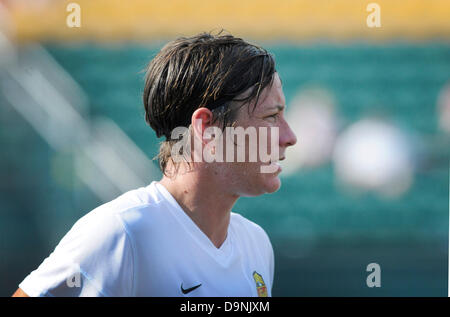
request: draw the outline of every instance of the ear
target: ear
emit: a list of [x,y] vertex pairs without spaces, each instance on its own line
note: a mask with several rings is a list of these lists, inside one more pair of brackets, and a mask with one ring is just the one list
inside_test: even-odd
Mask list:
[[192,115],[191,121],[191,125],[193,129],[194,137],[200,139],[201,139],[203,144],[207,143],[208,140],[204,140],[203,136],[205,131],[208,127],[212,126],[213,116],[212,112],[208,109],[203,107],[194,111]]

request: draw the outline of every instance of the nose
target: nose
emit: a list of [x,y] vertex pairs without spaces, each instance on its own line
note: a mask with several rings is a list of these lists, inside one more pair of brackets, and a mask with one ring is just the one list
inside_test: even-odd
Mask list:
[[287,147],[295,145],[297,142],[297,138],[295,134],[290,127],[288,123],[284,120],[283,119],[284,123],[282,127],[282,131],[280,133],[280,146],[287,148]]

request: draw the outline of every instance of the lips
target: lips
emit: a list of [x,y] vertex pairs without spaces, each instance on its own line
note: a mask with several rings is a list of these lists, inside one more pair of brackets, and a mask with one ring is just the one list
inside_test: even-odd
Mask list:
[[281,158],[275,161],[269,161],[269,164],[275,163],[273,164],[281,165],[277,162],[284,160],[286,158],[284,157]]
[[285,159],[285,157],[283,157],[278,160],[276,161],[269,161],[269,165],[275,165],[277,168],[278,169],[274,172],[278,174],[282,171],[282,169],[281,164],[279,162]]

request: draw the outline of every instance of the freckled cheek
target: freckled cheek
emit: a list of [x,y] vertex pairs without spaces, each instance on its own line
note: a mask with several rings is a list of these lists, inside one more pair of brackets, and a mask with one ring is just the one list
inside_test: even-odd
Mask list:
[[267,161],[267,159],[263,160],[263,156],[270,155],[275,152],[279,145],[279,138],[277,133],[273,134],[272,127],[264,127],[265,132],[259,133],[261,132],[258,127],[256,136],[254,139],[246,138],[245,145],[245,156],[246,162],[251,162],[251,163]]

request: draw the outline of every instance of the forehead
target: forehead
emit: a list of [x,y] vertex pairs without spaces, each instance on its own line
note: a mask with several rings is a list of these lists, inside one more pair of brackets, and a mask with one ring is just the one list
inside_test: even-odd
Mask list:
[[[275,72],[272,84],[271,86],[267,86],[261,93],[259,98],[258,103],[254,109],[253,115],[254,114],[266,112],[270,109],[272,109],[277,106],[281,106],[285,105],[285,97],[282,88],[282,84],[280,79],[278,73]],[[253,103],[249,110],[252,112],[254,105]]]

